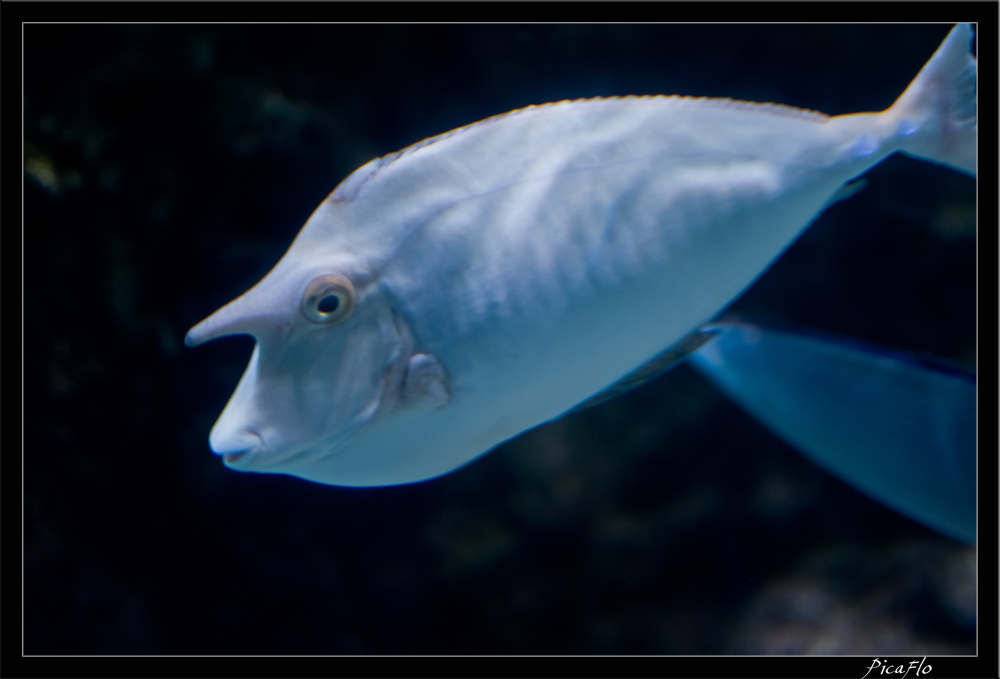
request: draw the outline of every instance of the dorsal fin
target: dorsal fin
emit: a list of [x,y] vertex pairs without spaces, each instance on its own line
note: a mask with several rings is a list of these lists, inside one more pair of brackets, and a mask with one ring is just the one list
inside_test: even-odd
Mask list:
[[690,356],[712,339],[719,331],[714,329],[703,329],[692,333],[656,356],[612,385],[574,407],[570,412],[581,410],[600,404],[634,389],[662,375]]
[[715,109],[728,109],[825,123],[830,120],[829,116],[819,112],[775,103],[758,103],[726,98],[698,97],[674,95],[628,95],[617,97],[595,97],[587,99],[565,100],[537,105],[531,105],[489,117],[422,140],[397,151],[373,160],[348,177],[331,194],[329,198],[336,202],[351,201],[362,185],[374,176],[377,171],[424,148],[444,140],[496,122],[530,112],[567,106],[604,103],[645,104],[657,104],[675,107],[703,107]]

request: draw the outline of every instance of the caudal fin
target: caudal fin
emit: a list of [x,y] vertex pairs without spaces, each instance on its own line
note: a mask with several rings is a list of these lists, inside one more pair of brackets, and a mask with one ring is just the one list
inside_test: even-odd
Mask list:
[[977,101],[977,61],[970,52],[973,33],[970,24],[959,24],[952,30],[935,53],[904,92],[887,112],[897,123],[899,136],[910,138],[901,146],[903,152],[952,167],[976,175]]

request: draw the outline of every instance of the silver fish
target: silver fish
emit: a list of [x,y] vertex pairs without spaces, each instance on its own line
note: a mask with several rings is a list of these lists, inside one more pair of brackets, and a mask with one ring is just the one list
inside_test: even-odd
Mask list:
[[851,193],[850,181],[897,151],[976,174],[976,62],[970,53],[971,27],[957,25],[899,99],[886,111],[832,117],[779,105],[671,96],[590,99],[527,107],[440,135],[366,164],[343,181],[312,215],[284,257],[259,284],[194,327],[185,338],[189,347],[225,335],[248,333],[257,341],[249,366],[210,435],[211,448],[233,469],[291,474],[330,485],[373,486],[415,482],[450,472],[528,428],[558,417],[688,337],[744,290],[828,204]]

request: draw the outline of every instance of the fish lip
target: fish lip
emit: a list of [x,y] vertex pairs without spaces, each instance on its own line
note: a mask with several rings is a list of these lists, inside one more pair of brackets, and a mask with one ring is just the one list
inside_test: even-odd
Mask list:
[[247,463],[252,461],[258,454],[267,447],[263,438],[257,431],[251,430],[246,430],[241,437],[246,447],[240,448],[234,450],[214,451],[223,458],[225,464],[234,468],[239,469],[245,468]]
[[257,447],[250,447],[242,450],[229,451],[221,454],[224,464],[233,469],[241,471],[247,471],[257,457],[257,453],[261,450]]
[[240,451],[223,453],[223,459],[226,464],[231,464],[236,462],[252,451],[252,449],[250,448]]
[[253,471],[267,473],[279,473],[290,461],[299,460],[313,450],[314,446],[310,445],[300,445],[278,454],[268,446],[262,436],[257,431],[248,431],[247,433],[257,439],[255,444],[242,449],[217,453],[222,457],[225,464],[231,468],[240,471]]

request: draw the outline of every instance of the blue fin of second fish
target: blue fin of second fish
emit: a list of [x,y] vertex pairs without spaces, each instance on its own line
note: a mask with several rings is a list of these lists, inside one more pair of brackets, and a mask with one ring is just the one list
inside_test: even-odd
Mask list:
[[717,331],[716,337],[691,356],[692,364],[740,405],[799,450],[838,477],[907,516],[968,544],[976,542],[976,383],[973,375],[903,354],[847,341],[777,331],[746,324],[718,323],[705,328]]

